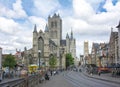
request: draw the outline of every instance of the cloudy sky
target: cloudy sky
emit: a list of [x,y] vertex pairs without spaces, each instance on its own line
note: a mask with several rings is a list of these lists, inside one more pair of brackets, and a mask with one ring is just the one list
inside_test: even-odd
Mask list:
[[81,54],[83,54],[83,45],[84,41],[89,41],[89,45],[90,49],[93,42],[98,42],[100,43],[105,42],[109,42],[110,33],[111,31],[111,27],[113,27],[114,31],[117,31],[116,27],[120,19],[120,0],[0,0],[0,45],[3,49],[3,53],[14,53],[16,48],[19,49],[23,50],[26,45],[28,49],[32,47],[32,33],[34,26],[35,23],[37,26],[38,32],[41,28],[43,31],[47,22],[48,15],[52,15],[55,13],[59,13],[62,19],[63,23],[63,38],[65,38],[67,31],[70,35],[71,27],[74,34],[74,38],[76,38],[77,58]]

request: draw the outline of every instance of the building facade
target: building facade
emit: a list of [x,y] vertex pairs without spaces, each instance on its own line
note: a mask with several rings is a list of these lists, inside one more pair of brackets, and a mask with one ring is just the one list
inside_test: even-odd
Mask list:
[[97,52],[99,48],[99,43],[94,43],[92,44],[91,55],[91,64],[93,64],[97,65],[97,60],[98,62],[97,57],[98,53]]
[[39,60],[41,65],[45,65],[45,67],[49,67],[49,58],[52,58],[50,57],[55,56],[56,59],[57,57],[57,64],[56,68],[57,67],[65,68],[65,54],[67,53],[71,53],[73,58],[76,58],[76,41],[73,36],[73,34],[72,30],[70,35],[68,34],[66,35],[66,39],[62,39],[62,20],[60,16],[56,14],[52,15],[54,16],[49,16],[48,18],[48,22],[45,27],[45,30],[44,31],[40,30],[38,33],[36,24],[34,27],[33,36],[33,48],[29,49],[31,50],[27,50],[25,49],[24,53],[26,54],[28,58],[24,57],[25,61],[29,61],[27,62],[26,63],[30,64],[29,60],[32,60],[32,63],[34,63],[38,64],[39,62]]
[[119,63],[120,65],[120,21],[118,25],[116,28],[118,28],[118,54],[117,63]]
[[109,64],[115,64],[117,62],[118,54],[118,32],[114,32],[112,28],[111,30],[111,33],[109,43],[109,54],[110,52],[109,56],[109,60],[108,58]]
[[2,48],[0,46],[0,71],[2,68]]
[[84,64],[88,64],[88,60],[87,62],[89,52],[88,41],[84,41]]

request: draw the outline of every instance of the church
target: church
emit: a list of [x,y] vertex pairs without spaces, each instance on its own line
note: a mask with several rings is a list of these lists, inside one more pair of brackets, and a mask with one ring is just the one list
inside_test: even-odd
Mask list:
[[26,54],[25,59],[24,57],[25,63],[26,65],[33,64],[38,64],[40,60],[40,65],[45,67],[48,68],[49,68],[49,60],[53,55],[56,59],[57,57],[57,66],[55,67],[60,68],[66,68],[66,64],[65,64],[66,62],[65,57],[66,53],[71,53],[73,58],[76,58],[76,41],[74,37],[73,38],[73,34],[72,29],[70,35],[67,33],[66,35],[66,39],[62,39],[62,20],[58,13],[57,15],[56,12],[53,16],[49,16],[48,19],[48,24],[47,22],[44,30],[45,31],[39,30],[41,31],[37,31],[37,27],[36,25],[34,26],[33,35],[33,46],[32,48],[28,50],[25,47],[24,54]]

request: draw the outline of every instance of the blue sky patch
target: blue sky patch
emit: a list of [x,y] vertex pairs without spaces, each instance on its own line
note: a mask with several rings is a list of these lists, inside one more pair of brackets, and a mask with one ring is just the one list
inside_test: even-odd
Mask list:
[[105,3],[105,1],[104,1],[100,3],[98,9],[99,12],[107,12],[105,8],[103,8],[103,7]]
[[117,5],[115,4],[119,1],[117,0],[112,0],[113,5]]
[[32,15],[32,11],[31,11],[34,6],[33,1],[31,0],[23,0],[22,3],[23,8],[26,12],[28,16],[31,16]]
[[10,9],[13,9],[12,6],[14,2],[15,4],[16,0],[0,0],[0,3],[3,3],[1,4]]
[[71,8],[72,6],[72,0],[58,0],[62,7],[65,8]]

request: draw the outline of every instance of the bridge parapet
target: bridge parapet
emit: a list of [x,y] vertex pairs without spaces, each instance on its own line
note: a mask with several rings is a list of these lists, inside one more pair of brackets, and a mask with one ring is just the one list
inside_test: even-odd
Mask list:
[[0,83],[0,87],[33,87],[37,86],[40,82],[41,76],[38,74],[35,75],[27,76],[23,78],[24,77],[20,78],[17,78],[9,81],[5,81]]

